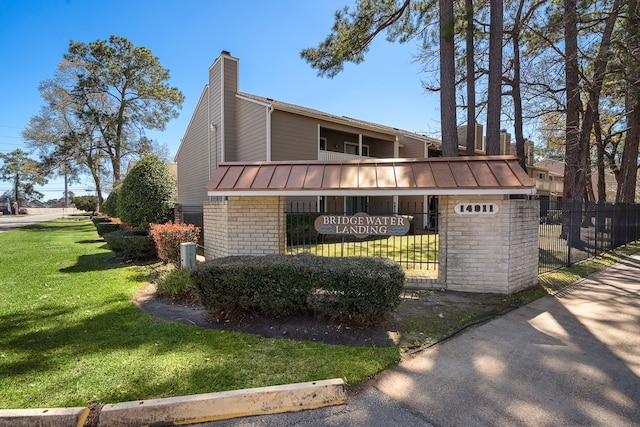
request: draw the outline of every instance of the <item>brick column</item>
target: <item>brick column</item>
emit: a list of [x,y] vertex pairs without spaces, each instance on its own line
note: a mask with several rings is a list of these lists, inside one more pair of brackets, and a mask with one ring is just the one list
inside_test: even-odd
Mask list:
[[204,202],[204,236],[205,258],[210,259],[227,256],[242,255],[260,255],[284,253],[286,248],[285,197],[238,197],[232,196],[226,201]]
[[[440,198],[440,268],[438,281],[450,290],[509,294],[537,283],[538,267],[538,244],[539,202],[519,199],[510,199],[506,196],[484,196],[448,196]],[[497,212],[493,213],[482,212],[487,205],[492,205]],[[460,204],[471,207],[471,212],[459,212]],[[480,212],[475,212],[476,206],[480,206]]]

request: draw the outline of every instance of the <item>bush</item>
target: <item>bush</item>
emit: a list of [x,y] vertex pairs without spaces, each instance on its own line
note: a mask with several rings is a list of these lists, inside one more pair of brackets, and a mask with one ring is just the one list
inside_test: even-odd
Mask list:
[[95,226],[96,225],[99,223],[107,223],[112,222],[111,218],[110,218],[106,216],[97,215],[91,217],[91,220]]
[[121,224],[116,222],[106,221],[108,222],[101,222],[95,223],[95,225],[97,232],[99,236],[104,237],[106,233],[107,234],[121,229]]
[[118,204],[118,197],[121,185],[116,185],[109,194],[107,198],[103,203],[101,208],[104,213],[112,217],[119,217]]
[[400,304],[400,295],[404,286],[404,270],[395,262],[386,258],[346,257],[334,259],[338,262],[326,265],[323,271],[322,283],[324,292],[316,296],[317,309],[339,319],[353,319],[364,322],[374,322],[383,318],[388,313],[394,310]]
[[165,274],[158,279],[156,284],[158,293],[164,296],[168,296],[175,299],[182,300],[186,300],[193,299],[197,292],[190,278],[189,271],[185,269],[176,268]]
[[72,203],[75,204],[75,207],[80,210],[89,212],[93,212],[97,210],[98,200],[97,196],[86,195],[84,196],[77,196],[72,198]]
[[121,185],[117,199],[118,213],[122,221],[134,227],[148,229],[150,223],[164,223],[171,219],[173,212],[173,205],[175,190],[175,181],[168,169],[167,165],[156,156],[146,156],[129,171]]
[[163,262],[170,262],[178,264],[180,261],[180,243],[197,243],[200,229],[192,224],[175,224],[170,221],[164,224],[150,224],[150,234],[153,238],[156,245],[158,256]]
[[209,261],[194,268],[191,273],[191,278],[199,294],[202,303],[209,311],[258,311],[268,315],[289,315],[296,312],[321,313],[340,320],[354,320],[365,323],[374,323],[384,319],[399,304],[404,282],[404,273],[397,263],[383,258],[350,257],[346,258],[330,258],[305,255],[290,256],[280,255],[272,255],[261,257],[228,257]]
[[108,233],[103,236],[110,249],[120,256],[126,259],[142,259],[155,257],[157,254],[154,241],[145,230],[124,230],[119,230]]

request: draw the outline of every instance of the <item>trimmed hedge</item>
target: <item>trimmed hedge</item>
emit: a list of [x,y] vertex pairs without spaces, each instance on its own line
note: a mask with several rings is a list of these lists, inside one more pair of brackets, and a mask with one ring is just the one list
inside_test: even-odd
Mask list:
[[319,257],[308,255],[270,255],[261,257],[255,256],[228,257],[208,261],[194,268],[190,275],[199,294],[202,303],[209,311],[257,311],[269,316],[288,315],[299,312],[320,313],[341,320],[353,320],[364,323],[374,323],[382,320],[399,305],[404,282],[404,272],[398,264],[385,258],[357,257],[337,258]]
[[150,235],[146,231],[134,230],[136,231],[123,230],[119,230],[108,233],[103,236],[110,249],[126,259],[139,259],[155,257],[157,254],[155,243]]
[[98,222],[94,224],[96,228],[97,232],[99,236],[103,237],[107,234],[121,229],[121,225],[120,223],[108,222]]
[[95,225],[99,223],[107,223],[112,222],[110,218],[105,216],[102,216],[96,215],[91,217],[91,220],[93,223]]

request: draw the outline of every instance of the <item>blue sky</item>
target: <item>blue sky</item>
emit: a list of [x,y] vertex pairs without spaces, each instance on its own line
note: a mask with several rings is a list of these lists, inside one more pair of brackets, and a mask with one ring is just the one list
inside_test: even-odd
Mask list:
[[[44,104],[37,89],[39,82],[52,77],[71,40],[88,43],[114,34],[129,39],[133,44],[147,47],[171,73],[170,84],[179,88],[186,97],[179,119],[169,122],[164,132],[149,132],[148,136],[166,145],[173,158],[207,80],[207,69],[223,49],[240,59],[240,91],[351,117],[436,136],[439,132],[439,95],[425,94],[420,80],[426,77],[413,59],[417,49],[414,43],[392,44],[381,38],[374,42],[363,63],[346,65],[345,70],[333,79],[320,77],[299,55],[302,49],[315,46],[329,34],[335,10],[353,4],[353,0],[112,0],[0,0],[0,152],[9,152],[18,148],[27,149],[20,137],[21,131]],[[45,199],[63,197],[62,180],[52,180],[39,190],[45,193]],[[93,186],[89,178],[71,186],[76,195],[90,194],[85,190]],[[0,181],[0,194],[10,188],[10,183]]]

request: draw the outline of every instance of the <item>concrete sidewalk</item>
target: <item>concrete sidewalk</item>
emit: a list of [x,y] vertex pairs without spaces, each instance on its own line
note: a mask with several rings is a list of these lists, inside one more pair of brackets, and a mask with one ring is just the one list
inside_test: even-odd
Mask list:
[[341,425],[380,426],[432,425],[441,426],[569,426],[582,425],[637,426],[640,422],[640,253],[574,284],[554,297],[546,297],[422,352],[406,358],[396,369],[386,371],[370,382],[345,405],[297,413],[252,417],[205,424],[211,426],[337,426]]

